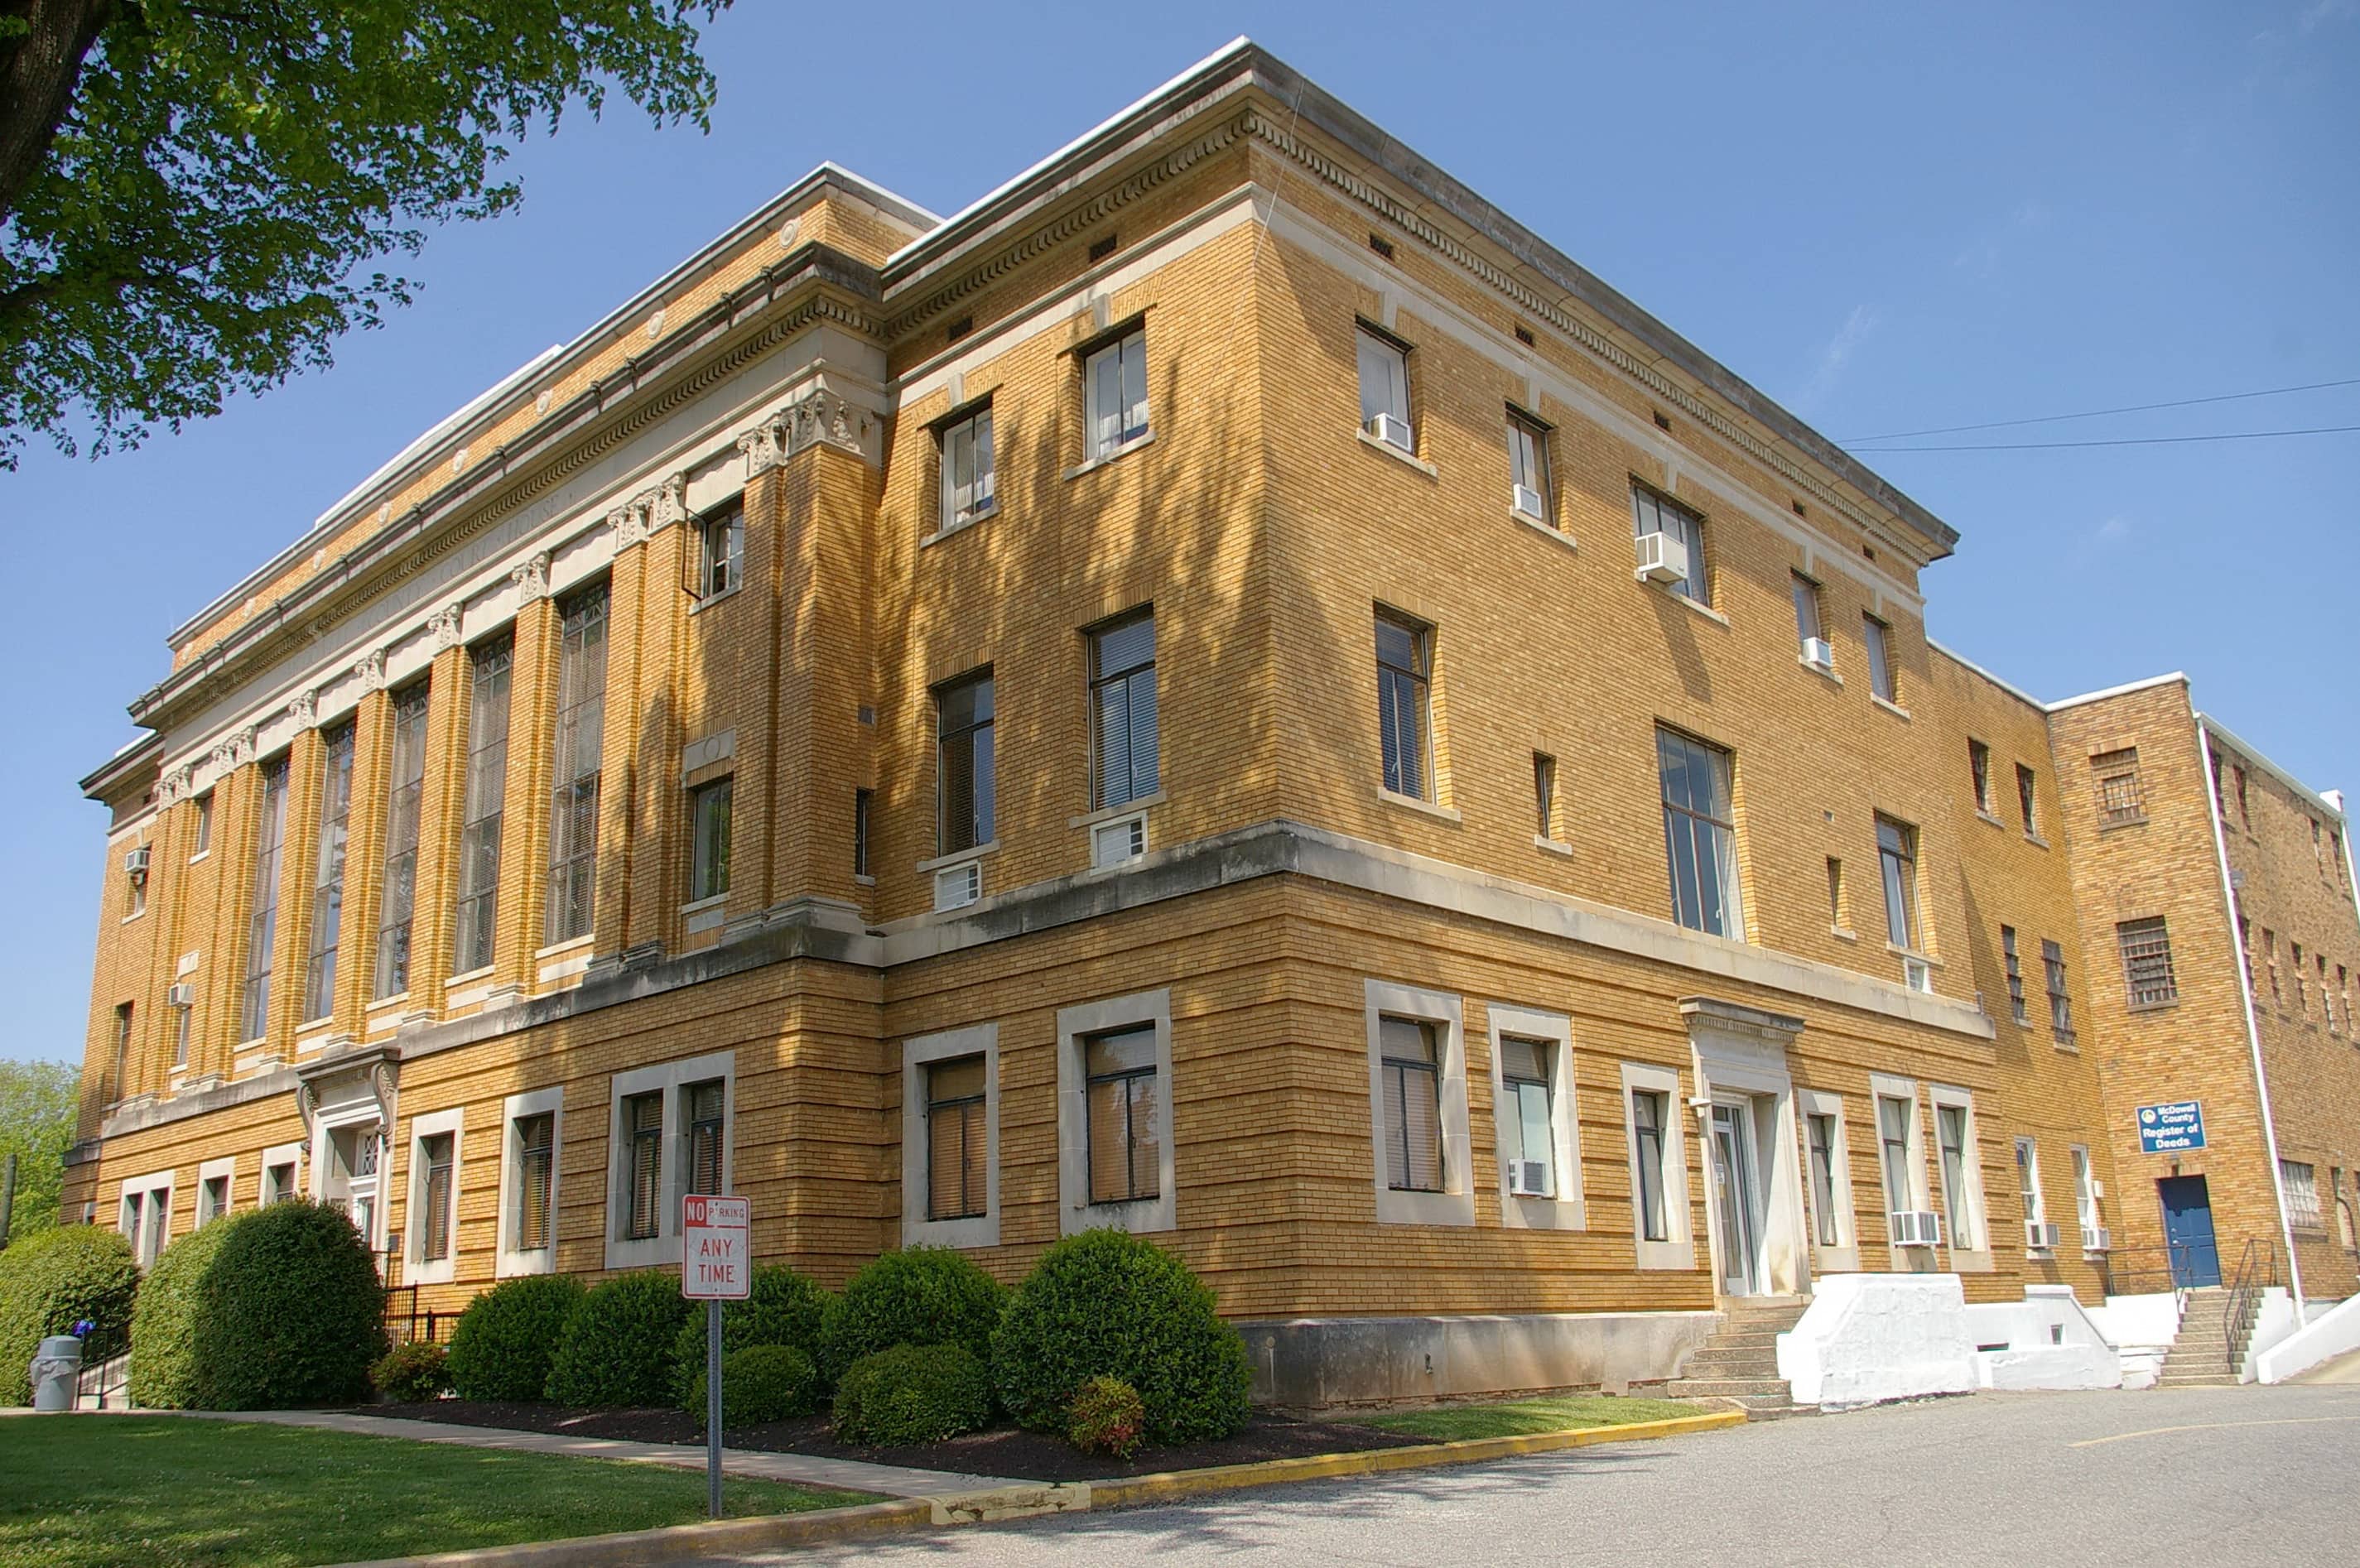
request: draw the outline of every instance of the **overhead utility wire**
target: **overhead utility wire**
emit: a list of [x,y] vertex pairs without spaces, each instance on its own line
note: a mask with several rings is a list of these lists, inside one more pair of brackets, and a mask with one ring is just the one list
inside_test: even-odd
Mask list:
[[1872,448],[1860,452],[1863,456],[1907,452],[2047,450],[2225,441],[2360,431],[2360,425],[2180,436],[2020,443],[1978,443]]
[[1849,447],[1874,441],[2005,428],[2048,422],[2060,422],[2135,412],[2165,409],[2282,395],[2360,385],[2359,377],[2298,386],[2073,413],[1889,433],[1850,440],[1838,443]]

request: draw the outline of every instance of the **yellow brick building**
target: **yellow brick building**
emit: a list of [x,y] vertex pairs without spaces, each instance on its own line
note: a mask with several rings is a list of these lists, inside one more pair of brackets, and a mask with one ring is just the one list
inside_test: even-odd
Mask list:
[[1105,1223],[1155,1235],[1203,1273],[1250,1335],[1264,1396],[1307,1399],[1667,1377],[1734,1297],[1800,1298],[1838,1272],[1955,1273],[1972,1302],[2104,1290],[2106,1187],[2127,1159],[2087,1030],[2051,1030],[2048,985],[2083,1020],[2114,949],[2077,879],[2074,791],[2045,708],[1926,641],[1919,578],[1956,533],[1574,263],[1257,48],[1241,42],[946,221],[825,165],[593,328],[453,416],[172,637],[172,671],[132,707],[149,736],[84,781],[112,812],[79,1147],[67,1206],[156,1245],[216,1212],[300,1190],[344,1203],[422,1303],[447,1311],[501,1276],[672,1263],[683,1192],[748,1194],[758,1250],[832,1281],[896,1245],[953,1244],[1011,1279],[1059,1235]]

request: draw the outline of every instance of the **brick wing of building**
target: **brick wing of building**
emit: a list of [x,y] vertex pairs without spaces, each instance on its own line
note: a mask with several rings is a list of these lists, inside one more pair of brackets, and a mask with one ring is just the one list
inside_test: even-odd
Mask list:
[[[1668,1378],[1742,1297],[1800,1307],[1833,1279],[1936,1279],[1969,1310],[2017,1308],[2033,1287],[2095,1307],[2116,1270],[2207,1224],[2216,1275],[2252,1240],[2291,1251],[2312,1297],[2348,1294],[2360,1121],[2347,966],[2359,963],[2344,817],[2191,709],[2183,681],[2047,708],[1927,641],[1920,572],[1955,547],[1955,531],[1534,234],[1257,48],[1241,40],[947,221],[827,164],[595,325],[452,416],[171,637],[171,671],[130,710],[148,735],[83,782],[113,812],[69,1217],[123,1225],[144,1254],[216,1214],[303,1192],[342,1203],[423,1306],[449,1311],[500,1277],[674,1264],[683,1193],[749,1195],[757,1251],[832,1282],[896,1246],[947,1244],[1013,1279],[1057,1236],[1101,1225],[1153,1235],[1201,1271],[1249,1337],[1262,1396],[1299,1402]],[[2201,1100],[2203,1149],[2143,1155],[2137,1105]]]

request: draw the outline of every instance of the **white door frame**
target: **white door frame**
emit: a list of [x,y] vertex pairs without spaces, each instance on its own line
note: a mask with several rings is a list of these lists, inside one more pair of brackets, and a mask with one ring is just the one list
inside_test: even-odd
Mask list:
[[[1743,1105],[1750,1108],[1754,1181],[1756,1275],[1760,1290],[1769,1295],[1801,1295],[1810,1290],[1809,1230],[1805,1210],[1796,1093],[1787,1062],[1788,1047],[1805,1026],[1802,1019],[1708,997],[1688,997],[1679,1004],[1688,1023],[1697,1081],[1696,1098],[1691,1101],[1710,1156],[1712,1105]],[[1729,1274],[1721,1257],[1717,1183],[1709,1179],[1705,1185],[1716,1291]]]
[[[1714,1211],[1715,1233],[1712,1250],[1718,1292],[1724,1294],[1766,1294],[1769,1278],[1765,1236],[1766,1228],[1763,1200],[1764,1171],[1754,1095],[1721,1088],[1711,1094],[1705,1108],[1704,1134],[1710,1166],[1708,1187]],[[1722,1211],[1721,1168],[1721,1113],[1726,1111],[1731,1130],[1731,1187],[1744,1207],[1733,1216]],[[1721,1228],[1732,1219],[1746,1255],[1735,1261],[1728,1256],[1729,1238]],[[1732,1281],[1743,1288],[1732,1290]]]

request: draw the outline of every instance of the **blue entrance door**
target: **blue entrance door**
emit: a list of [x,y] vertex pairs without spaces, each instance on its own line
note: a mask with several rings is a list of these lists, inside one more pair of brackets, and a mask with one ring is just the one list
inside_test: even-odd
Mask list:
[[2175,1288],[2214,1287],[2221,1283],[2220,1265],[2206,1181],[2202,1175],[2161,1178],[2158,1181]]

